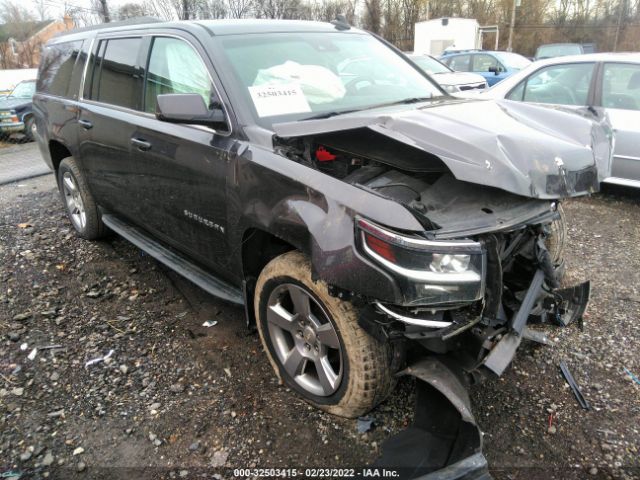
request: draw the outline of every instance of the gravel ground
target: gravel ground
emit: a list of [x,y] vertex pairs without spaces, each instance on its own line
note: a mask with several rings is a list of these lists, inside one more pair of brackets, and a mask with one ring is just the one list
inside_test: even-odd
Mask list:
[[[366,465],[378,455],[382,440],[412,422],[413,381],[402,380],[392,397],[372,412],[376,428],[360,435],[355,420],[337,418],[312,409],[277,382],[262,351],[258,336],[246,330],[242,311],[215,300],[117,237],[91,244],[76,237],[64,215],[50,176],[0,187],[0,472],[22,472],[25,478],[199,478],[202,471],[232,478],[232,467],[333,467]],[[640,478],[640,390],[623,369],[640,376],[640,336],[636,325],[640,316],[640,203],[634,191],[615,191],[565,203],[569,224],[568,280],[592,279],[592,298],[583,333],[575,326],[551,332],[555,347],[523,346],[512,366],[501,379],[474,387],[472,397],[476,415],[485,434],[485,454],[497,479]],[[582,411],[559,373],[558,362],[564,358],[593,409]],[[86,366],[86,362],[114,352],[105,360]],[[219,322],[212,327],[201,326],[206,319]]]

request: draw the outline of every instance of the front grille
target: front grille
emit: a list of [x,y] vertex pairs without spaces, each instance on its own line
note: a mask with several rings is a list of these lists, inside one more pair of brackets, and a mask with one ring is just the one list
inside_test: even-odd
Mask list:
[[481,83],[477,84],[467,85],[463,85],[459,86],[459,88],[461,91],[465,91],[477,89],[484,89],[486,85],[487,84]]

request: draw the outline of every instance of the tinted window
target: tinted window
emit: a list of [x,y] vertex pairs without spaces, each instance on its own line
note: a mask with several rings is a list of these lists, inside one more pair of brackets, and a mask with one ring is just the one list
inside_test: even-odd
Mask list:
[[490,68],[496,68],[499,66],[498,62],[496,58],[490,55],[484,54],[477,54],[473,56],[473,72],[488,72]]
[[583,106],[587,104],[588,95],[594,67],[594,63],[579,63],[577,64],[565,64],[546,67],[539,70],[530,76],[525,82],[514,89],[507,97],[512,100],[521,100],[529,102],[554,104]]
[[452,69],[456,71],[469,71],[470,61],[470,55],[461,55],[448,58],[446,60],[447,65]]
[[605,64],[603,71],[602,100],[602,105],[606,108],[613,108],[635,110],[640,110],[640,65],[628,64]]
[[83,41],[75,41],[45,46],[38,74],[37,91],[59,96],[66,96],[68,91],[72,74],[76,60],[80,53]]
[[100,43],[92,80],[91,99],[110,104],[135,109],[141,109],[141,70],[137,64],[138,51],[141,44],[141,38],[126,38],[122,39],[111,39]]
[[145,111],[150,112],[155,112],[158,94],[185,93],[199,93],[208,106],[211,101],[212,86],[207,69],[197,52],[185,41],[173,38],[158,37],[154,39],[147,70],[145,89]]

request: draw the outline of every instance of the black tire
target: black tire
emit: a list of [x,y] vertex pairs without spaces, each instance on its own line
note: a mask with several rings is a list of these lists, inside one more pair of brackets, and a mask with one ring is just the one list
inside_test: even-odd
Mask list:
[[[102,222],[100,213],[94,199],[89,190],[85,179],[78,167],[73,157],[67,157],[61,163],[58,169],[57,176],[58,186],[67,215],[78,235],[83,238],[89,240],[94,240],[104,237],[107,233],[107,228]],[[75,191],[71,186],[70,181],[75,184]]]
[[[268,357],[280,380],[300,395],[304,400],[318,408],[336,415],[352,418],[362,415],[384,400],[394,388],[395,382],[390,367],[391,349],[388,343],[381,343],[366,333],[357,323],[358,314],[356,308],[349,302],[340,300],[328,294],[327,284],[322,281],[313,281],[311,277],[311,265],[308,257],[298,251],[292,251],[275,258],[262,271],[257,281],[254,303],[259,334]],[[325,350],[334,354],[333,362],[337,364],[335,350],[340,354],[340,367],[339,383],[331,393],[316,394],[302,384],[302,378],[308,377],[312,383],[314,372],[319,379],[318,358],[306,358],[301,374],[291,375],[284,366],[282,359],[282,338],[275,337],[274,330],[280,327],[267,318],[267,308],[273,308],[274,295],[278,298],[276,306],[281,306],[288,299],[276,296],[282,290],[284,297],[291,290],[299,290],[309,296],[311,319],[325,318],[319,329],[326,331],[329,322],[337,335],[338,348],[329,347]],[[308,340],[306,329],[311,328],[308,324],[303,334],[300,330],[295,334],[291,333],[291,341],[284,349],[291,348],[289,357],[299,344]],[[310,334],[315,341],[320,339],[320,353],[325,348],[320,337]],[[293,296],[288,304],[293,306]],[[305,317],[298,314],[293,319]],[[313,355],[314,351],[308,351],[308,355]],[[288,307],[292,313],[295,308]]]
[[33,115],[31,115],[26,118],[24,125],[25,125],[25,129],[24,134],[27,141],[31,142],[35,140],[34,130],[35,124],[35,119]]

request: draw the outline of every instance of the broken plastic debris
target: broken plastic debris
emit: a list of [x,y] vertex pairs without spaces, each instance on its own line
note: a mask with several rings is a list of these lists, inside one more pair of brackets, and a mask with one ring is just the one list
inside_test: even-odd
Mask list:
[[105,356],[96,358],[88,361],[85,364],[85,368],[86,368],[97,363],[104,361],[112,356],[114,352],[112,348]]
[[369,431],[374,425],[374,417],[365,416],[363,417],[359,417],[357,420],[357,427],[358,433],[365,433]]
[[207,327],[212,327],[216,325],[217,325],[218,322],[215,320],[206,320],[202,325],[202,326]]
[[639,379],[630,371],[625,367],[623,367],[623,369],[628,376],[636,383],[640,385],[640,379]]
[[580,389],[564,361],[560,361],[560,369],[562,374],[573,392],[576,399],[580,405],[583,409],[588,410],[591,408],[589,403],[584,397]]
[[33,360],[36,358],[38,350],[37,348],[33,348],[30,353],[29,353],[27,357],[29,360]]

